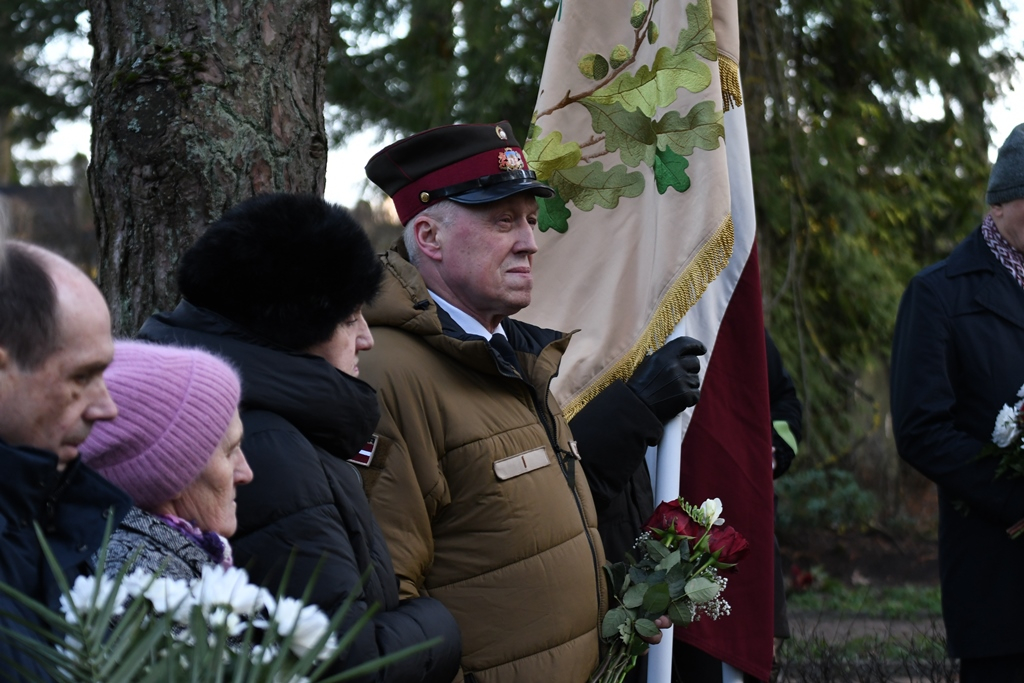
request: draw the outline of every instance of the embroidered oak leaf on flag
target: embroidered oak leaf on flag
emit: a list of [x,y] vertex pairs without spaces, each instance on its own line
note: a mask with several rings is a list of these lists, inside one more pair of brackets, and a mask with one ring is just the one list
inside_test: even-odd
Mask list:
[[[710,0],[697,0],[686,7],[687,24],[677,33],[675,45],[656,48],[649,64],[638,64],[638,54],[645,42],[655,46],[660,33],[653,19],[658,0],[634,0],[627,18],[634,43],[609,45],[603,50],[584,54],[575,65],[581,74],[596,84],[584,92],[568,92],[558,104],[536,115],[530,138],[524,148],[532,169],[557,192],[556,197],[541,203],[540,229],[566,232],[572,210],[614,209],[621,199],[638,197],[645,191],[645,174],[629,170],[645,166],[652,170],[658,193],[684,192],[691,186],[686,158],[696,149],[715,150],[724,138],[723,113],[711,99],[698,102],[685,113],[673,108],[682,89],[696,94],[709,88],[713,78],[709,64],[718,60]],[[564,140],[558,129],[543,137],[538,122],[555,111],[579,104],[587,110],[595,136],[585,140]],[[602,161],[601,157],[616,153],[621,163]]]

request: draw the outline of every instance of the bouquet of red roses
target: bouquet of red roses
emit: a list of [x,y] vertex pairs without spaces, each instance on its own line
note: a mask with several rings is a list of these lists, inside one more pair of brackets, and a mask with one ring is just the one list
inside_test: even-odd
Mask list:
[[609,651],[590,678],[590,683],[620,683],[649,645],[644,639],[658,635],[659,630],[654,621],[666,614],[675,626],[687,626],[703,614],[713,619],[730,612],[729,604],[721,597],[728,581],[718,570],[731,570],[749,551],[749,544],[738,532],[723,524],[721,499],[709,499],[697,508],[680,499],[661,503],[643,528],[643,532],[634,545],[636,557],[628,553],[625,562],[605,564],[613,601],[618,604],[607,612],[602,624],[602,639],[610,644]]

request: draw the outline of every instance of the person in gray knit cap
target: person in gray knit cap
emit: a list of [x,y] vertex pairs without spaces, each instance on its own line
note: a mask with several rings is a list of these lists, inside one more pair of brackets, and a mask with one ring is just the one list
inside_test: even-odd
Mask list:
[[1024,478],[996,477],[998,458],[978,458],[984,448],[992,443],[995,418],[1004,404],[1014,405],[1024,382],[1024,124],[1017,125],[1000,149],[985,193],[990,209],[980,225],[944,260],[919,272],[904,292],[896,323],[891,362],[891,410],[895,439],[901,457],[938,485],[940,513],[939,552],[943,611],[949,656],[960,659],[960,683],[987,681],[1024,682],[1024,552],[1024,540],[1013,540],[1007,530],[1024,518]]

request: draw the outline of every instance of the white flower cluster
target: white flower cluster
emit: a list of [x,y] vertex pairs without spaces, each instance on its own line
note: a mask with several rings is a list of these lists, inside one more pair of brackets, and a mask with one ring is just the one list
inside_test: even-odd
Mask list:
[[[179,627],[187,627],[190,616],[197,606],[210,628],[222,629],[231,637],[241,636],[250,624],[264,631],[273,631],[285,638],[291,636],[290,649],[297,657],[301,657],[319,644],[327,634],[330,619],[317,607],[286,596],[278,601],[264,588],[251,584],[245,569],[205,566],[201,578],[190,581],[158,577],[144,570],[138,569],[123,577],[119,585],[108,576],[78,576],[67,597],[60,598],[61,611],[68,623],[75,624],[87,614],[101,610],[116,591],[113,616],[120,617],[133,599],[145,599],[155,615],[169,615]],[[336,635],[331,634],[316,658],[323,659],[331,655],[337,647]],[[252,653],[255,658],[266,660],[278,656],[276,648],[254,648]],[[191,637],[186,628],[175,634],[178,640],[187,640]]]
[[992,435],[992,440],[999,448],[1005,448],[1020,440],[1021,432],[1019,422],[1020,409],[1024,406],[1024,385],[1016,392],[1019,399],[1013,406],[1004,404],[997,415]]
[[714,620],[731,613],[731,606],[722,596],[728,582],[727,578],[719,575],[715,569],[711,568],[709,577],[719,585],[719,590],[717,596],[711,600],[697,604],[691,606],[692,621],[698,621],[703,614]]

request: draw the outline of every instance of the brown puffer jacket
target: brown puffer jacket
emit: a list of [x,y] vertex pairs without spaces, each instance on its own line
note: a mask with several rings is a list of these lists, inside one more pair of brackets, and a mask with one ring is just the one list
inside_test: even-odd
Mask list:
[[375,347],[360,356],[361,377],[377,388],[382,412],[374,455],[365,477],[371,504],[387,540],[404,597],[426,593],[445,603],[462,629],[464,680],[485,683],[585,682],[598,662],[600,620],[608,604],[601,567],[604,561],[593,502],[567,426],[549,389],[570,336],[509,320],[502,323],[527,381],[501,359],[482,338],[464,333],[431,301],[418,271],[395,251],[381,256],[387,273],[379,298],[363,311],[375,337]]

